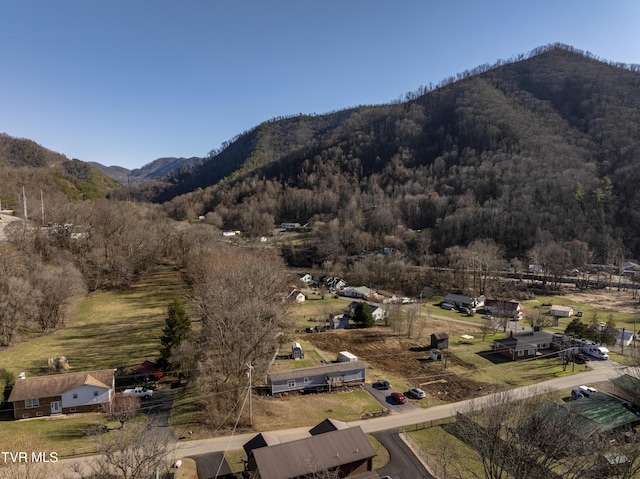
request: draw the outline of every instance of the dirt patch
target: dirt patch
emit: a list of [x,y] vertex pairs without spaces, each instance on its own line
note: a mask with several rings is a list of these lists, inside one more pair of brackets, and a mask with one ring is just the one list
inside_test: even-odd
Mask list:
[[[315,347],[336,355],[341,351],[348,350],[374,368],[404,379],[410,387],[422,387],[430,397],[447,402],[456,401],[476,396],[482,391],[491,390],[493,386],[473,380],[446,370],[443,362],[432,361],[429,357],[429,348],[427,344],[410,340],[379,329],[362,329],[364,330],[335,331],[314,335],[311,341]],[[457,366],[456,370],[465,369],[471,371],[476,367],[460,359],[448,350],[446,356],[446,368]]]
[[584,291],[572,290],[567,291],[565,295],[568,299],[579,302],[584,303],[597,308],[620,313],[632,314],[637,311],[639,304],[638,296],[632,291],[628,290],[606,289],[600,290],[588,290]]

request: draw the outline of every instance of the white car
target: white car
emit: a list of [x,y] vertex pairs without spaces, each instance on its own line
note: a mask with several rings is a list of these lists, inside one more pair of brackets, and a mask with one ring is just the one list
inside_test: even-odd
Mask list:
[[597,389],[593,388],[594,387],[584,386],[585,385],[581,386],[580,385],[579,389],[583,394],[584,396],[588,397],[597,392]]
[[425,392],[422,389],[418,388],[411,388],[407,393],[408,396],[417,399],[425,398],[426,396]]

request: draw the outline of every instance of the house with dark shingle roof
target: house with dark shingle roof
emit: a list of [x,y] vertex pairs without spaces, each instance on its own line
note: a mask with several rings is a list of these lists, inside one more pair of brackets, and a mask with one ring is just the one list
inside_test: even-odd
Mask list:
[[550,349],[553,336],[551,333],[543,331],[528,331],[526,332],[512,334],[506,338],[494,341],[494,351],[498,352],[510,359],[514,361],[532,358],[536,357],[543,350]]
[[104,406],[109,404],[115,392],[115,380],[114,369],[105,369],[105,370],[60,374],[21,379],[17,380],[7,401],[13,403],[15,419],[19,419],[44,416],[82,412],[90,412],[103,410]]
[[257,471],[262,479],[291,479],[308,477],[312,474],[328,471],[338,471],[341,477],[367,477],[366,473],[373,471],[372,460],[376,454],[366,436],[360,427],[350,427],[344,422],[328,420],[311,429],[316,433],[310,437],[283,443],[267,445],[252,448],[248,454],[247,470]]

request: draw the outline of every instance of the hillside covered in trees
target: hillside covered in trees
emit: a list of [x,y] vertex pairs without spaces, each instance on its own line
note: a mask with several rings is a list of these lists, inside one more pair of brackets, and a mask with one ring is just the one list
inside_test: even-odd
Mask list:
[[[0,134],[0,200],[2,208],[18,210],[22,213],[21,198],[23,187],[30,207],[28,213],[40,217],[40,213],[35,214],[35,210],[40,210],[40,199],[44,198],[47,210],[60,208],[71,200],[80,200],[105,198],[111,190],[118,187],[118,183],[87,163],[74,159],[70,160],[64,155],[50,150],[29,139],[15,138],[5,134]],[[55,221],[55,218],[48,218],[46,222]]]
[[594,261],[613,262],[622,256],[640,256],[640,196],[636,186],[640,180],[640,67],[605,62],[565,45],[551,45],[511,60],[483,66],[405,96],[405,100],[380,106],[363,106],[323,115],[272,119],[237,137],[209,155],[199,167],[183,170],[171,177],[169,186],[156,184],[151,188],[139,187],[120,194],[162,202],[176,220],[205,215],[218,227],[241,229],[249,235],[268,234],[274,225],[284,221],[316,224],[315,256],[318,261],[343,254],[357,254],[390,245],[416,257],[423,254],[438,254],[455,245],[467,245],[477,238],[493,238],[509,258],[525,258],[537,242],[580,240],[588,245]]

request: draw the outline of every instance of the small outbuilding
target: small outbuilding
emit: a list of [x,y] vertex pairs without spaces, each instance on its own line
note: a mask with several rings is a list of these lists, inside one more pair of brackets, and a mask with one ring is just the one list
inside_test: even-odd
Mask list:
[[295,341],[292,345],[292,349],[291,356],[292,359],[303,359],[304,355],[300,343],[296,342]]
[[436,349],[444,349],[448,348],[448,343],[449,335],[445,332],[440,332],[431,334],[431,348]]
[[443,352],[439,349],[430,349],[429,354],[430,358],[435,361],[442,361],[443,359]]

